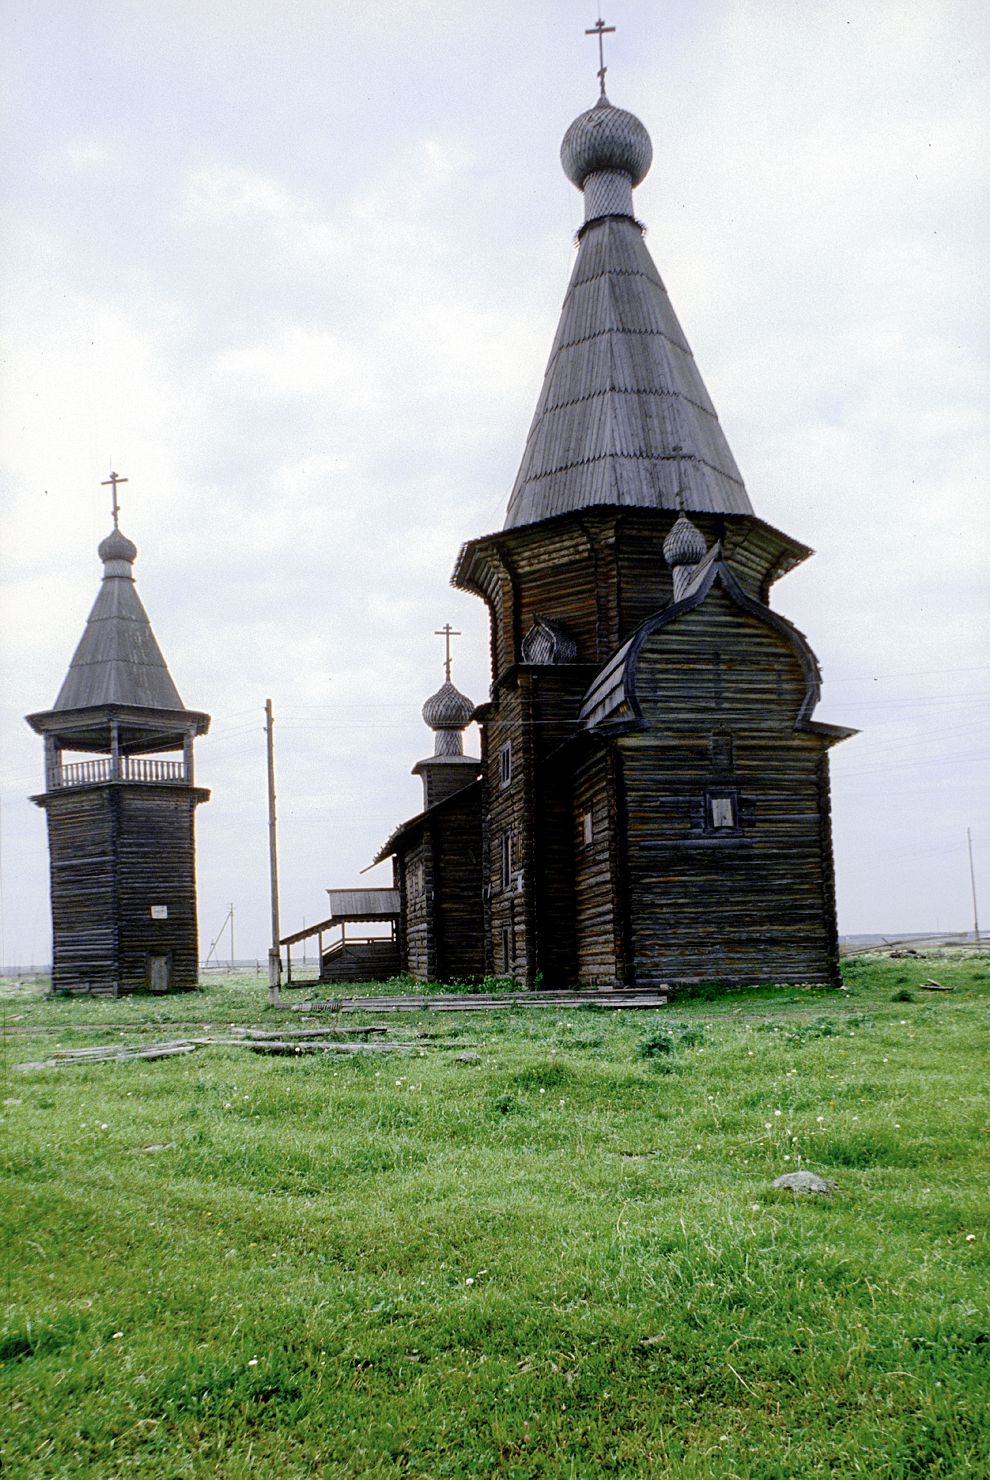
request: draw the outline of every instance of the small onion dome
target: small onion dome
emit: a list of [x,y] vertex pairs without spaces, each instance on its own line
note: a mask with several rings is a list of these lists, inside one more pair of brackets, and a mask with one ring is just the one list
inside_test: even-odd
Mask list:
[[427,699],[423,706],[422,713],[423,718],[428,727],[435,731],[450,730],[459,731],[465,729],[470,722],[475,708],[474,704],[447,679],[438,691]]
[[703,559],[707,551],[706,541],[697,527],[682,513],[675,522],[663,544],[663,553],[668,566],[672,568],[688,565],[696,565]]
[[632,113],[613,107],[603,93],[592,108],[578,116],[567,129],[561,147],[561,161],[565,173],[574,185],[581,189],[587,176],[593,172],[622,171],[630,176],[633,187],[637,186],[648,173],[653,157],[651,140],[645,127]]
[[122,561],[130,564],[134,562],[137,556],[137,547],[133,542],[121,533],[116,527],[100,544],[98,548],[98,556],[105,564],[114,561]]

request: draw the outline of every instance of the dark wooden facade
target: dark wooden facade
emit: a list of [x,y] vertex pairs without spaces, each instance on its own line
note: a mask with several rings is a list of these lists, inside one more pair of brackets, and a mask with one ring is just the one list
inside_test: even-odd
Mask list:
[[[652,150],[644,125],[603,95],[568,130],[560,153],[566,175],[584,192],[586,217],[542,389],[502,530],[464,545],[452,581],[485,601],[490,621],[492,683],[489,701],[475,712],[482,736],[474,910],[481,909],[484,971],[550,987],[669,988],[701,982],[838,981],[827,751],[852,732],[813,719],[821,685],[817,665],[805,638],[770,607],[772,586],[812,551],[758,518],[633,211],[632,190],[649,168]],[[436,864],[458,827],[466,838],[470,815],[430,808],[392,839],[408,969],[419,976],[443,975],[435,940],[450,885]],[[467,870],[457,885],[468,899]]]
[[[818,669],[804,639],[760,599],[773,576],[783,541],[750,518],[770,557],[760,570],[749,544],[745,564],[715,558],[691,600],[674,602],[670,574],[656,575],[675,516],[595,512],[592,519],[567,516],[526,532],[528,547],[540,541],[542,560],[526,562],[516,557],[517,534],[504,534],[465,548],[455,578],[489,599],[495,672],[492,701],[478,712],[483,729],[486,958],[488,969],[548,983],[651,987],[703,981],[835,981],[837,946],[828,804],[827,749],[850,732],[809,718],[818,694]],[[561,665],[519,662],[536,614],[548,614],[573,638],[573,661]],[[561,554],[587,537],[589,523],[599,535],[599,556],[568,564],[568,581],[560,581]],[[653,551],[645,598],[626,557],[626,543]],[[695,519],[714,535],[730,521]],[[712,822],[716,800],[729,818]],[[658,603],[643,621],[647,601]]]
[[392,858],[394,883],[401,900],[400,952],[403,972],[419,980],[472,983],[485,975],[483,908],[481,885],[481,782],[474,779],[397,829],[376,859]]
[[53,989],[57,991],[115,995],[128,992],[189,990],[198,983],[198,940],[195,877],[194,810],[210,794],[197,787],[111,783],[63,789],[34,798],[47,813],[53,925]]

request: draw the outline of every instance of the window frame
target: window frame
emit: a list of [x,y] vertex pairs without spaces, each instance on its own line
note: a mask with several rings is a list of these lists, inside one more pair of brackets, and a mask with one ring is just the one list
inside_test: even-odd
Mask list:
[[499,775],[499,790],[505,790],[510,786],[512,779],[512,744],[510,740],[500,747],[498,753]]
[[512,888],[513,839],[513,831],[511,827],[502,832],[500,838],[500,872],[501,888],[504,893]]
[[514,962],[514,932],[511,923],[502,924],[501,931],[502,957],[502,967],[505,974],[510,976]]
[[[737,788],[728,786],[716,786],[706,788],[705,797],[705,832],[721,836],[737,834],[741,831],[740,820],[740,802]],[[716,821],[716,803],[728,804],[731,821],[726,822]]]

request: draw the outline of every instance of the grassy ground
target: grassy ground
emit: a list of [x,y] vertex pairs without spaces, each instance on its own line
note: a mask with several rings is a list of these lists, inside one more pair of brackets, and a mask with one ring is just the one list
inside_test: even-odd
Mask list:
[[[185,1059],[17,1073],[11,1065],[63,1046],[169,1036],[168,1023],[277,1023],[254,976],[181,999],[45,1002],[35,990],[4,985],[5,1310],[0,1345],[7,1410],[5,1476],[436,1477],[746,1477],[987,1477],[990,1448],[990,1316],[987,1309],[986,1078],[990,960],[951,961],[849,961],[844,993],[771,988],[644,1013],[538,1010],[376,1019],[412,1045],[405,1055],[264,1059],[237,1048],[207,1048]],[[800,1165],[837,1180],[832,1199],[798,1199],[770,1188],[773,1177]],[[958,988],[942,996],[918,990],[930,973]],[[465,1063],[436,1041],[472,1048],[481,1059]]]

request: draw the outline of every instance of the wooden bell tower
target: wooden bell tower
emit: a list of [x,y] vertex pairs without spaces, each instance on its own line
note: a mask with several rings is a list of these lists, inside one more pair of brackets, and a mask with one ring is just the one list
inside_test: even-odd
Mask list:
[[114,529],[98,548],[104,567],[101,587],[53,709],[27,716],[29,725],[45,739],[45,790],[31,799],[47,813],[53,929],[53,991],[107,995],[143,991],[162,992],[193,989],[199,980],[194,827],[195,807],[210,796],[194,782],[193,743],[210,726],[208,714],[186,710],[171,677],[134,584],[132,568],[138,550],[118,529],[117,484],[124,481],[112,473]]

